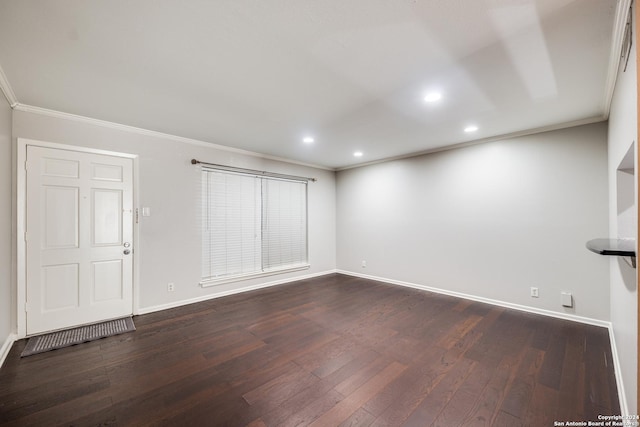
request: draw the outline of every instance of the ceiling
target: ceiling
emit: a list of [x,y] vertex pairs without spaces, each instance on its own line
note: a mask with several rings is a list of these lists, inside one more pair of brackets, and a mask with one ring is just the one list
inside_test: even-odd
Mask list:
[[[18,103],[113,122],[331,168],[341,168],[534,129],[559,127],[585,121],[603,120],[607,115],[618,52],[613,53],[617,0],[307,0],[0,0],[0,64]],[[425,103],[427,93],[441,93],[440,101]],[[463,132],[469,124],[479,127],[475,132]],[[302,143],[304,136],[313,136],[314,143]]]

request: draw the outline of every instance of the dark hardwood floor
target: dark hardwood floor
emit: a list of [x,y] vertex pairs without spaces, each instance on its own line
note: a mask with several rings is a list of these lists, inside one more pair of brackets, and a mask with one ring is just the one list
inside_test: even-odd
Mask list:
[[519,312],[479,303],[341,275],[331,275],[136,317],[136,332],[20,359],[25,341],[16,342],[0,373],[0,424],[11,426],[93,425],[268,426],[439,426],[478,425],[509,426],[553,426],[554,421],[596,420],[599,414],[620,414],[607,329]]

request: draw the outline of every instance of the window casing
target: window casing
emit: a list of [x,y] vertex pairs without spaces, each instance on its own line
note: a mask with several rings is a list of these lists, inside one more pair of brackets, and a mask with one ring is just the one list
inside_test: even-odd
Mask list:
[[202,168],[202,275],[201,286],[208,286],[263,275],[308,268],[307,233],[307,182],[222,170]]

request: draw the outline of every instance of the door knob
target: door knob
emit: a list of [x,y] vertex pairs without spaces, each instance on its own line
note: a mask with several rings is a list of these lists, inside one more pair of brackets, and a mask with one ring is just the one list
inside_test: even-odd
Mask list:
[[125,242],[123,246],[126,248],[129,248],[130,247],[130,243],[129,242]]
[[123,252],[124,255],[127,255],[131,253],[132,252],[128,249],[125,249]]

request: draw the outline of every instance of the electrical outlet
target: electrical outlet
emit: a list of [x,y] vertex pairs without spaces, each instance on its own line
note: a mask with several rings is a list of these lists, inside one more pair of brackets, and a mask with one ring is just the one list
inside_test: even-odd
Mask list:
[[539,296],[539,291],[537,287],[531,287],[530,289],[530,293],[531,297],[536,298],[540,297]]
[[174,283],[173,282],[169,282],[167,286],[167,291],[169,292],[173,292],[175,290],[174,285]]
[[366,268],[367,264],[367,263],[364,259],[361,264],[362,268]]

